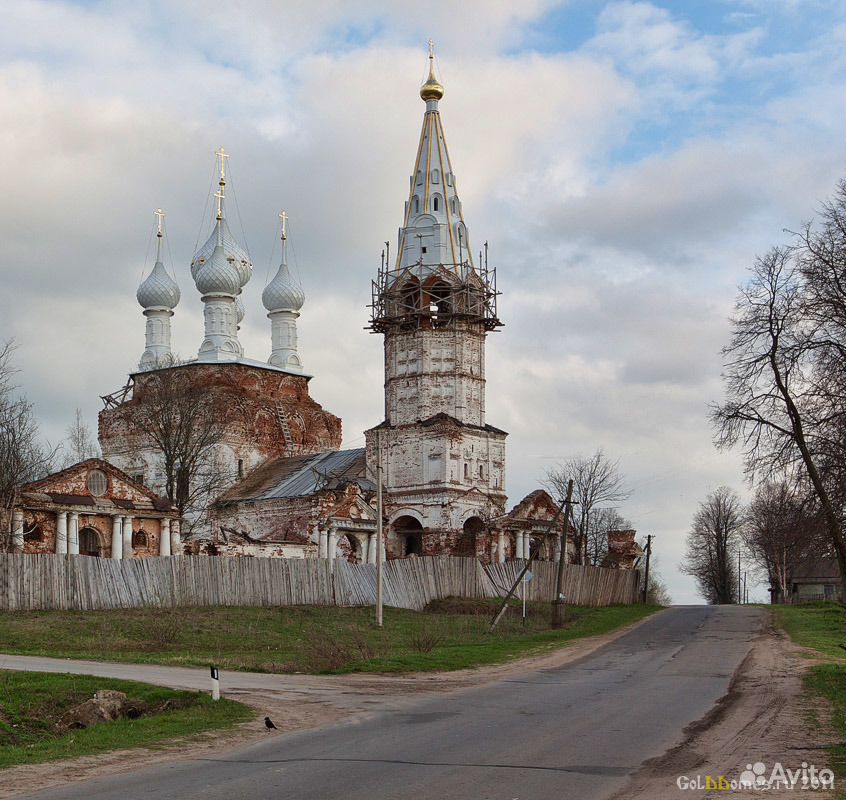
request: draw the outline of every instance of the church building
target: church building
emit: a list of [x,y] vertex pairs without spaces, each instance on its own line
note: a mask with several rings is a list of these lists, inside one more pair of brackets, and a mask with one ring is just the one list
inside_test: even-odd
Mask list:
[[385,251],[373,285],[369,329],[384,338],[384,409],[382,421],[365,432],[366,447],[341,451],[341,420],[313,400],[298,343],[297,324],[306,296],[287,264],[287,216],[281,213],[281,257],[277,272],[261,294],[269,321],[269,354],[263,362],[247,357],[238,336],[244,310],[241,295],[254,270],[247,249],[232,233],[226,217],[228,152],[217,150],[218,183],[210,233],[191,261],[190,274],[204,308],[204,335],[194,359],[180,362],[171,349],[171,326],[181,295],[176,278],[163,264],[164,212],[156,211],[156,258],[136,293],[145,319],[145,348],[125,387],[104,397],[98,425],[103,461],[81,464],[25,490],[26,507],[16,514],[16,542],[25,552],[64,552],[127,558],[174,554],[342,559],[373,563],[378,553],[375,501],[377,481],[383,483],[383,553],[387,558],[469,555],[487,562],[526,557],[556,558],[560,544],[559,507],[540,489],[506,512],[506,433],[485,419],[485,350],[487,334],[502,326],[497,309],[496,269],[488,266],[487,244],[473,252],[438,105],[444,96],[430,47],[428,78],[419,91],[425,110],[394,256]]

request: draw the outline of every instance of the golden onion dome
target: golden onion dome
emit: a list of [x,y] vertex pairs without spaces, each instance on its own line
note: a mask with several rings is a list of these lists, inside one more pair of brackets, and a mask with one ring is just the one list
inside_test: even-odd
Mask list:
[[435,100],[440,100],[444,94],[444,86],[436,79],[434,71],[434,55],[432,43],[430,41],[429,66],[429,74],[427,79],[420,89],[420,96],[424,101]]

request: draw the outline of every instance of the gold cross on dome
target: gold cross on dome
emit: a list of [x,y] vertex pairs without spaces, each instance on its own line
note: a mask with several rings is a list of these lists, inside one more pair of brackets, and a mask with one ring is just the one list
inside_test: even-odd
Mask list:
[[229,158],[230,156],[225,150],[222,145],[218,150],[215,151],[215,154],[218,158],[219,162],[220,180],[225,182],[225,159]]

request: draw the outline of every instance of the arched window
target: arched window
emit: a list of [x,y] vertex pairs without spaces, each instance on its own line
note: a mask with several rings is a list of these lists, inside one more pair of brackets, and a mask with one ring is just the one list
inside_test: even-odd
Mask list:
[[479,467],[479,477],[483,479],[484,477],[484,469],[482,464],[480,464]]
[[414,195],[413,200],[413,213],[418,214],[420,210],[420,199],[418,195]]
[[87,476],[86,482],[88,490],[94,497],[101,497],[106,495],[108,490],[108,480],[106,474],[101,470],[90,470]]
[[438,317],[440,321],[444,321],[443,317],[450,315],[452,312],[452,305],[451,301],[452,291],[450,285],[442,281],[436,281],[429,289],[430,309],[433,315]]
[[435,195],[433,199],[433,210],[437,212],[438,210],[439,212],[439,196]]
[[439,170],[435,169],[433,169],[431,174],[432,178],[431,176],[432,183],[436,184],[440,182],[440,177]]

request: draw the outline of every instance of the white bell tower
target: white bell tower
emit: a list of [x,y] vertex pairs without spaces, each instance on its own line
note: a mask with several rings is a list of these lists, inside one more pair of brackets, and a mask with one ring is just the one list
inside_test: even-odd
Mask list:
[[505,510],[505,432],[487,424],[485,416],[485,342],[487,333],[502,325],[497,316],[495,270],[487,267],[487,255],[473,258],[439,110],[444,88],[435,76],[434,52],[430,41],[428,78],[419,91],[426,107],[394,262],[389,264],[385,254],[374,286],[370,330],[384,334],[385,372],[385,420],[366,433],[369,462],[373,465],[379,446],[386,491],[386,511],[389,519],[388,548],[390,555],[457,553],[485,555],[484,533],[489,521]]

